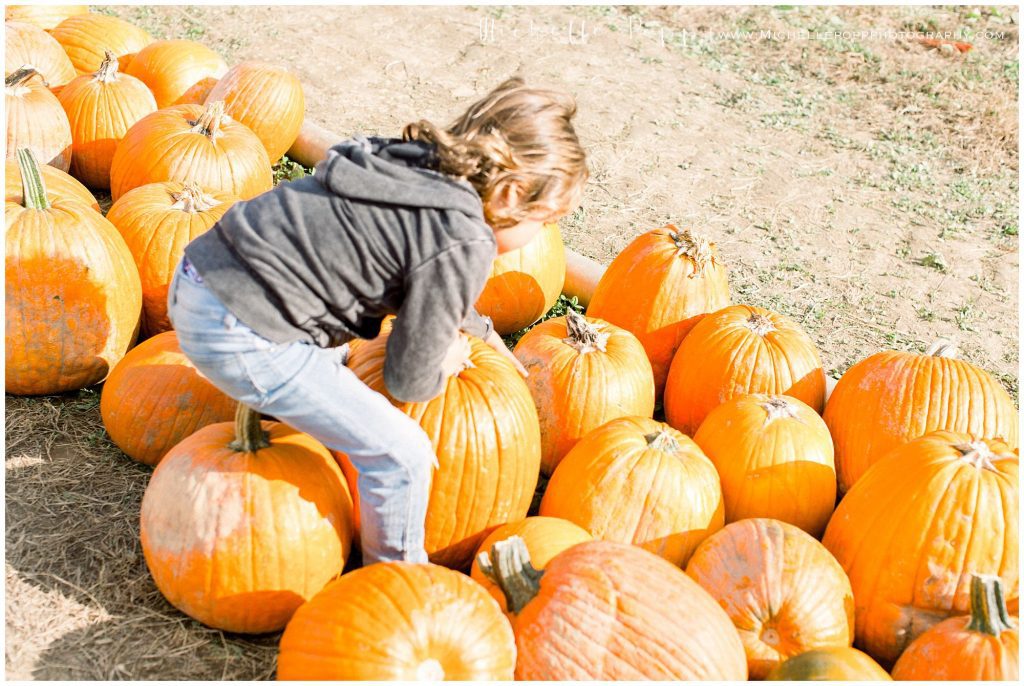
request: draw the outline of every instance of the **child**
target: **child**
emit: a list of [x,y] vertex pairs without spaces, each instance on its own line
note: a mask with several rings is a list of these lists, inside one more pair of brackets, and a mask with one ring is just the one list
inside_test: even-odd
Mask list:
[[547,223],[577,206],[587,174],[586,160],[571,123],[576,107],[570,96],[526,87],[521,79],[512,78],[472,106],[445,130],[423,121],[405,126],[402,140],[356,137],[333,147],[312,176],[281,185],[257,198],[235,204],[211,230],[189,243],[169,290],[169,311],[182,351],[212,383],[230,396],[320,440],[327,447],[345,452],[357,471],[364,563],[392,560],[425,562],[424,527],[434,452],[420,426],[354,376],[335,347],[354,338],[375,338],[385,315],[397,314],[386,348],[384,382],[391,396],[401,401],[426,401],[441,393],[448,376],[460,370],[471,349],[459,330],[481,338],[526,373],[490,325],[473,307],[484,286],[495,254],[523,247]]

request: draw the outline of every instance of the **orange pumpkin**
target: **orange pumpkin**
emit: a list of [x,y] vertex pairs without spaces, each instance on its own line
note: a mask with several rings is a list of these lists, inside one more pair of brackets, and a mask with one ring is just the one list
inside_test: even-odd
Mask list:
[[5,5],[5,21],[10,22],[23,22],[32,24],[44,30],[49,30],[54,28],[70,16],[89,13],[88,5],[37,5]]
[[212,77],[205,77],[198,81],[191,87],[177,100],[177,104],[188,104],[203,105],[208,97],[213,88],[217,83],[219,79]]
[[234,66],[226,73],[210,75],[220,77],[206,98],[207,103],[223,100],[227,114],[251,129],[261,141],[271,162],[275,162],[290,148],[297,138],[305,116],[305,103],[302,85],[297,76],[286,68],[260,61],[245,61]]
[[873,463],[897,446],[931,431],[942,430],[966,433],[975,438],[999,437],[1012,448],[1018,445],[1018,413],[1010,396],[997,380],[978,366],[955,359],[956,349],[946,341],[938,341],[923,355],[908,352],[886,351],[874,354],[852,366],[838,382],[823,415],[835,442],[835,455],[840,492],[847,492]]
[[260,422],[258,414],[240,403],[235,422],[208,425],[171,449],[157,465],[143,496],[140,520],[141,542],[145,560],[158,589],[173,606],[207,626],[237,633],[264,633],[282,629],[299,606],[309,600],[342,571],[350,549],[352,504],[343,475],[326,448],[310,437],[277,422]]
[[685,571],[719,602],[736,626],[746,651],[749,672],[751,679],[762,679],[776,666],[790,657],[812,649],[851,646],[854,636],[853,595],[848,578],[838,563],[818,541],[796,527],[774,519],[756,518],[732,523],[703,542],[690,559]]
[[59,89],[76,77],[75,70],[60,44],[46,32],[33,24],[8,21],[5,25],[6,42],[5,51],[5,75],[23,65],[31,65],[43,78],[51,89]]
[[840,502],[822,540],[847,572],[854,592],[857,644],[888,667],[916,637],[945,618],[969,611],[971,574],[995,574],[1002,579],[1008,598],[1018,598],[1018,458],[1001,441],[972,441],[968,435],[949,432],[933,432],[898,447],[870,468]]
[[470,366],[449,378],[442,394],[426,403],[400,403],[389,397],[382,377],[389,326],[375,339],[351,345],[348,367],[372,389],[384,394],[403,412],[418,422],[431,440],[440,465],[434,472],[426,520],[425,548],[432,562],[454,568],[467,567],[479,543],[493,527],[525,517],[533,496],[539,472],[540,444],[537,413],[523,379],[508,361],[480,339],[471,338]]
[[598,283],[588,308],[588,313],[632,332],[643,345],[652,365],[657,399],[661,399],[674,354],[687,334],[706,314],[729,306],[730,294],[726,270],[719,261],[715,244],[689,229],[680,229],[670,224],[637,237],[612,261]]
[[145,184],[164,181],[195,182],[208,191],[225,191],[243,199],[249,199],[271,189],[273,184],[270,163],[260,142],[248,128],[223,114],[223,103],[216,102],[208,106],[180,105],[156,111],[137,122],[117,146],[111,168],[111,195],[115,201],[129,190]]
[[[73,177],[51,165],[43,165],[39,167],[44,185],[47,199],[51,204],[62,199],[76,199],[100,213],[99,203],[89,190]],[[22,205],[24,201],[23,185],[17,159],[10,158],[5,161],[5,202]]]
[[551,474],[562,459],[585,434],[613,419],[626,416],[650,417],[654,410],[654,386],[651,368],[641,345],[631,333],[600,320],[584,317],[571,309],[566,316],[548,320],[531,329],[516,345],[514,353],[530,373],[526,381],[534,400],[540,420],[543,473]]
[[549,561],[556,555],[576,544],[594,539],[586,530],[567,520],[553,517],[534,516],[498,527],[486,538],[478,549],[471,570],[471,577],[483,586],[499,603],[503,611],[507,612],[506,599],[500,588],[483,573],[477,560],[480,554],[489,552],[495,543],[517,536],[523,539],[533,564],[537,570],[543,570]]
[[393,562],[373,564],[349,573],[334,581],[296,612],[281,638],[276,674],[279,680],[434,681],[511,680],[516,661],[515,641],[508,623],[487,593],[464,575],[435,565]]
[[112,441],[131,458],[154,467],[169,450],[200,429],[208,425],[232,420],[237,403],[217,389],[200,374],[180,350],[175,332],[169,331],[148,339],[131,350],[113,369],[103,386],[100,405],[102,421]]
[[713,409],[697,430],[694,440],[714,464],[721,477],[726,523],[753,517],[773,518],[796,526],[815,537],[820,537],[833,511],[836,497],[836,480],[831,437],[823,420],[813,409],[795,398],[753,394],[737,397]]
[[746,680],[747,670],[743,646],[731,621],[710,595],[676,566],[638,547],[605,541],[582,542],[555,556],[541,573],[530,564],[529,554],[521,538],[515,537],[496,543],[490,552],[478,558],[482,571],[503,589],[510,611],[518,655],[515,676],[517,680]]
[[675,355],[667,377],[664,404],[667,422],[692,437],[711,410],[730,399],[749,393],[784,394],[801,400],[820,414],[824,406],[825,376],[818,353],[812,341],[792,319],[761,308],[745,305],[734,305],[708,315],[695,326],[683,341]]
[[48,90],[39,74],[30,65],[16,70],[5,78],[5,96],[7,131],[6,136],[7,145],[6,158],[13,158],[19,148],[30,148],[36,159],[66,172],[70,169],[72,154],[72,136],[68,118],[55,95]]
[[6,392],[18,395],[54,394],[82,388],[101,381],[132,345],[137,334],[141,302],[141,288],[137,269],[123,240],[111,223],[87,205],[71,198],[49,202],[37,163],[28,149],[18,150],[20,173],[25,187],[23,204],[5,202],[6,240],[5,358]]
[[183,257],[185,246],[193,239],[210,229],[239,198],[219,190],[207,193],[196,184],[171,181],[140,186],[129,191],[114,203],[106,217],[121,233],[138,267],[141,278],[143,297],[142,333],[147,336],[170,330],[172,326],[167,316],[167,301],[168,289],[176,267]]
[[590,432],[567,454],[550,479],[539,509],[541,515],[562,518],[576,523],[598,539],[636,544],[680,566],[684,565],[699,544],[724,525],[724,512],[720,482],[713,465],[693,441],[667,425],[646,417],[626,417],[613,420]]
[[153,42],[153,38],[144,30],[116,17],[100,14],[87,13],[70,16],[49,32],[61,44],[79,75],[87,75],[95,73],[100,67],[108,50],[118,57],[120,71],[125,72],[136,54],[143,48]]
[[109,50],[100,68],[94,75],[77,77],[60,92],[59,99],[70,123],[73,143],[72,173],[87,185],[96,188],[107,188],[110,184],[110,168],[117,143],[125,136],[130,127],[145,116],[155,111],[157,106],[148,88],[138,79],[118,72],[118,61]]
[[919,636],[903,653],[894,666],[892,674],[896,680],[911,680],[976,681],[980,680],[1019,681],[1019,633],[1018,622],[1010,617],[1002,596],[1002,583],[998,577],[974,575],[971,584],[971,615],[966,617],[954,617],[941,622]]
[[564,284],[566,265],[565,251],[558,223],[549,223],[524,247],[500,255],[494,260],[488,280],[475,306],[479,313],[491,318],[495,329],[502,336],[520,331],[538,320],[555,304]]
[[852,647],[832,648],[811,650],[788,659],[770,672],[765,680],[796,681],[891,681],[892,679],[887,672],[866,654]]
[[140,80],[150,89],[160,110],[181,103],[181,98],[186,92],[200,81],[207,78],[221,78],[228,70],[226,62],[216,52],[198,42],[187,40],[158,40],[142,48],[134,57],[126,72]]

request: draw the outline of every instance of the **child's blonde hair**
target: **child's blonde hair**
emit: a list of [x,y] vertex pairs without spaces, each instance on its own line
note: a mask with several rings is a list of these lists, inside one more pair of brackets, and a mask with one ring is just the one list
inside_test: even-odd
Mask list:
[[[487,220],[495,228],[511,226],[535,213],[564,214],[578,206],[588,174],[585,153],[570,122],[577,110],[573,97],[561,92],[528,88],[520,77],[512,77],[477,102],[444,130],[424,120],[408,124],[403,131],[403,140],[417,140],[436,145],[439,170],[449,175],[465,179],[473,185],[482,199]],[[488,202],[510,182],[518,184],[522,194],[514,207],[491,209]]]

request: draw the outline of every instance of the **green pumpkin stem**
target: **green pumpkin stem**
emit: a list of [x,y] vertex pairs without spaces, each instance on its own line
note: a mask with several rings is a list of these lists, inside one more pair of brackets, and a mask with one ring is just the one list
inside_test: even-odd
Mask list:
[[47,198],[45,186],[43,181],[40,167],[31,149],[24,147],[18,149],[16,153],[23,187],[23,206],[28,209],[43,210],[50,208],[51,204]]
[[34,76],[39,76],[44,86],[49,87],[48,83],[38,71],[30,65],[24,65],[5,77],[5,88],[14,88],[19,86]]
[[209,104],[197,120],[193,124],[191,131],[194,133],[199,133],[206,136],[212,140],[216,140],[220,134],[219,130],[222,120],[225,115],[225,104],[223,100],[218,100]]
[[993,636],[998,636],[1004,631],[1013,630],[1003,596],[1001,579],[997,576],[974,574],[971,580],[971,619],[966,629]]
[[263,430],[259,413],[242,403],[237,404],[235,419],[235,428],[236,438],[228,445],[231,449],[241,452],[253,452],[270,447],[269,433]]
[[713,252],[713,244],[704,237],[694,233],[690,228],[679,230],[672,224],[665,227],[669,229],[669,237],[677,248],[676,257],[688,257],[694,264],[694,269],[688,276],[694,278],[702,275],[703,271],[709,266],[713,266],[716,262],[716,258]]
[[562,340],[583,354],[595,351],[605,352],[607,347],[607,341],[610,335],[608,332],[601,332],[582,315],[569,308],[566,317],[568,336]]
[[941,339],[934,342],[927,350],[925,354],[929,356],[956,359],[958,355],[958,350],[956,346],[952,341],[945,339]]
[[119,65],[118,58],[110,49],[104,49],[104,58],[99,68],[93,75],[94,79],[106,83],[115,80],[117,77]]
[[499,587],[505,596],[508,610],[517,615],[540,591],[540,581],[544,572],[533,567],[530,561],[529,553],[524,540],[517,535],[493,544],[490,552],[481,552],[477,558],[478,565],[485,576]]

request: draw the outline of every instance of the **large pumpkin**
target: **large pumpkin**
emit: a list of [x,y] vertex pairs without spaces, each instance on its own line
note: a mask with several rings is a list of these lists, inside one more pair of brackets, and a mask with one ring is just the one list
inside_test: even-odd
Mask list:
[[[100,207],[98,202],[91,192],[75,178],[51,165],[43,165],[39,167],[46,194],[47,200],[52,204],[58,200],[65,199],[76,199],[100,213]],[[21,205],[24,203],[23,184],[16,157],[5,160],[5,202]]]
[[831,648],[811,650],[790,658],[775,668],[767,675],[766,680],[795,681],[891,681],[889,674],[868,655],[852,647]]
[[840,502],[825,532],[823,543],[847,571],[854,592],[857,644],[888,667],[916,637],[945,618],[969,611],[971,574],[994,574],[1001,578],[1008,598],[1018,598],[1018,458],[1001,441],[972,441],[968,435],[948,432],[933,432],[898,447],[870,468]]
[[146,563],[157,587],[172,605],[207,626],[238,633],[264,633],[282,629],[299,606],[309,600],[342,571],[350,549],[352,504],[343,475],[327,449],[310,437],[277,422],[260,423],[259,414],[240,404],[236,421],[206,426],[170,450],[154,471],[142,499],[140,522],[141,543]]
[[156,465],[169,450],[200,429],[210,424],[231,421],[237,404],[207,381],[180,350],[175,332],[169,331],[148,339],[131,350],[113,369],[103,386],[100,405],[102,421],[112,441],[131,458],[148,465]]
[[975,438],[1002,438],[1012,449],[1018,446],[1018,413],[1011,398],[999,382],[983,369],[955,358],[957,350],[946,341],[939,341],[924,354],[894,351],[876,353],[852,366],[838,382],[823,415],[835,442],[835,455],[840,491],[846,493],[873,463],[897,446],[931,431],[942,430],[966,433]]
[[86,204],[73,199],[49,201],[35,160],[27,149],[18,150],[20,173],[24,183],[23,204],[5,202],[6,239],[5,359],[6,391],[18,395],[52,394],[79,389],[101,381],[132,345],[137,334],[141,303],[141,288],[138,273],[124,240],[110,222]]
[[625,417],[613,420],[590,432],[566,455],[551,477],[539,508],[541,515],[563,518],[576,523],[598,539],[636,544],[682,567],[700,543],[724,525],[724,512],[720,482],[713,465],[693,441],[667,425],[645,417]]
[[70,16],[89,13],[88,5],[37,5],[5,5],[5,20],[9,22],[23,22],[32,24],[44,30],[49,30],[54,28]]
[[220,78],[228,69],[226,62],[213,50],[197,42],[188,40],[158,40],[144,47],[134,57],[126,72],[144,83],[151,90],[159,109],[183,103],[181,99],[193,86],[207,78]]
[[111,195],[115,201],[129,190],[145,184],[164,181],[195,182],[205,189],[225,191],[243,199],[249,199],[272,188],[273,183],[270,163],[260,141],[248,128],[226,116],[221,101],[206,106],[180,105],[156,111],[137,122],[117,146],[111,169]]
[[6,42],[5,49],[5,75],[23,65],[30,65],[38,71],[51,89],[59,89],[76,77],[76,72],[62,47],[52,36],[33,24],[8,21],[5,25]]
[[408,681],[491,681],[512,679],[516,658],[514,637],[508,623],[492,598],[477,584],[460,573],[431,564],[390,562],[375,564],[350,572],[330,584],[296,612],[281,638],[277,667],[277,679],[316,681],[352,680],[361,681],[403,680]]
[[70,167],[72,156],[72,136],[68,118],[56,96],[47,89],[40,75],[29,65],[14,71],[5,78],[6,134],[6,158],[14,158],[20,148],[29,148],[39,162],[51,165],[67,173]]
[[[556,555],[576,544],[594,539],[586,530],[565,519],[542,516],[534,516],[498,527],[485,539],[478,549],[475,557],[490,551],[495,543],[517,536],[523,539],[533,565],[539,570],[543,570],[549,561]],[[500,588],[482,572],[478,561],[475,558],[471,570],[471,577],[483,586],[499,603],[503,611],[507,611],[506,599]]]
[[477,311],[491,318],[495,329],[499,334],[506,335],[519,331],[534,323],[555,304],[564,284],[566,265],[565,250],[558,223],[549,223],[526,246],[500,255],[494,260],[488,280],[476,304]]
[[638,236],[612,261],[598,283],[588,307],[588,313],[632,332],[643,345],[652,365],[657,399],[661,399],[674,354],[688,333],[705,314],[716,311],[729,305],[730,294],[726,270],[719,260],[715,244],[689,229],[679,229],[671,224]]
[[[439,462],[439,468],[434,471],[426,520],[425,548],[432,562],[455,568],[468,567],[471,557],[485,535],[496,526],[524,518],[530,505],[538,478],[540,462],[540,439],[536,409],[525,384],[511,364],[484,342],[473,338],[469,367],[450,377],[443,392],[428,402],[412,403],[393,402],[399,409],[419,423],[431,441]],[[388,396],[382,375],[390,326],[386,327],[378,338],[352,345],[348,363],[353,372],[371,388]]]
[[797,527],[774,519],[754,518],[732,523],[711,536],[698,547],[686,567],[686,572],[717,600],[733,621],[744,644],[751,679],[762,679],[776,666],[790,657],[812,649],[851,646],[854,635],[854,599],[848,578],[836,560],[819,542]]
[[129,191],[114,203],[106,217],[121,233],[138,267],[141,278],[143,297],[142,333],[146,336],[170,330],[172,326],[167,316],[167,302],[168,290],[174,271],[184,254],[184,248],[190,241],[210,229],[238,199],[229,193],[218,191],[206,192],[196,184],[170,181],[140,186]]
[[748,677],[743,647],[729,618],[708,593],[674,565],[638,547],[605,541],[582,542],[555,556],[541,572],[530,564],[529,554],[521,538],[515,537],[499,542],[478,558],[481,568],[505,593],[517,644],[516,680],[712,680],[743,681]]
[[118,73],[118,61],[109,50],[100,68],[94,75],[77,77],[62,90],[58,97],[70,123],[73,143],[72,174],[87,185],[96,188],[107,188],[110,184],[110,168],[117,144],[137,121],[156,110],[157,105],[145,84],[131,76]]
[[664,401],[667,422],[691,437],[712,409],[731,399],[749,393],[783,394],[798,398],[820,414],[824,406],[825,376],[817,350],[808,335],[790,318],[758,307],[737,304],[706,316],[688,334],[675,354],[667,379]]
[[302,85],[298,77],[287,68],[260,61],[245,61],[220,74],[209,74],[220,78],[207,95],[205,102],[224,101],[226,114],[250,128],[261,141],[271,162],[276,162],[295,142],[305,117],[305,103]]
[[726,522],[755,517],[773,518],[792,524],[819,538],[835,508],[836,482],[831,437],[823,420],[813,409],[795,398],[776,395],[753,394],[736,397],[712,410],[696,432],[694,440],[714,464],[721,478]]
[[96,72],[100,67],[108,50],[118,57],[121,71],[125,71],[130,64],[136,53],[154,40],[145,30],[117,17],[93,13],[71,15],[50,31],[51,35],[61,44],[79,75],[88,75]]
[[587,433],[613,419],[626,416],[650,417],[654,410],[654,388],[651,366],[641,345],[631,333],[602,321],[584,317],[571,309],[566,316],[548,320],[530,330],[516,345],[515,354],[529,372],[526,382],[536,404],[540,421],[542,448],[542,470],[549,475],[571,448]]
[[953,617],[938,624],[922,634],[904,651],[891,672],[896,680],[991,681],[1017,681],[1019,677],[1019,634],[1018,621],[1009,616],[1002,594],[1002,583],[998,577],[986,577],[975,575],[971,582],[971,615],[964,617]]

